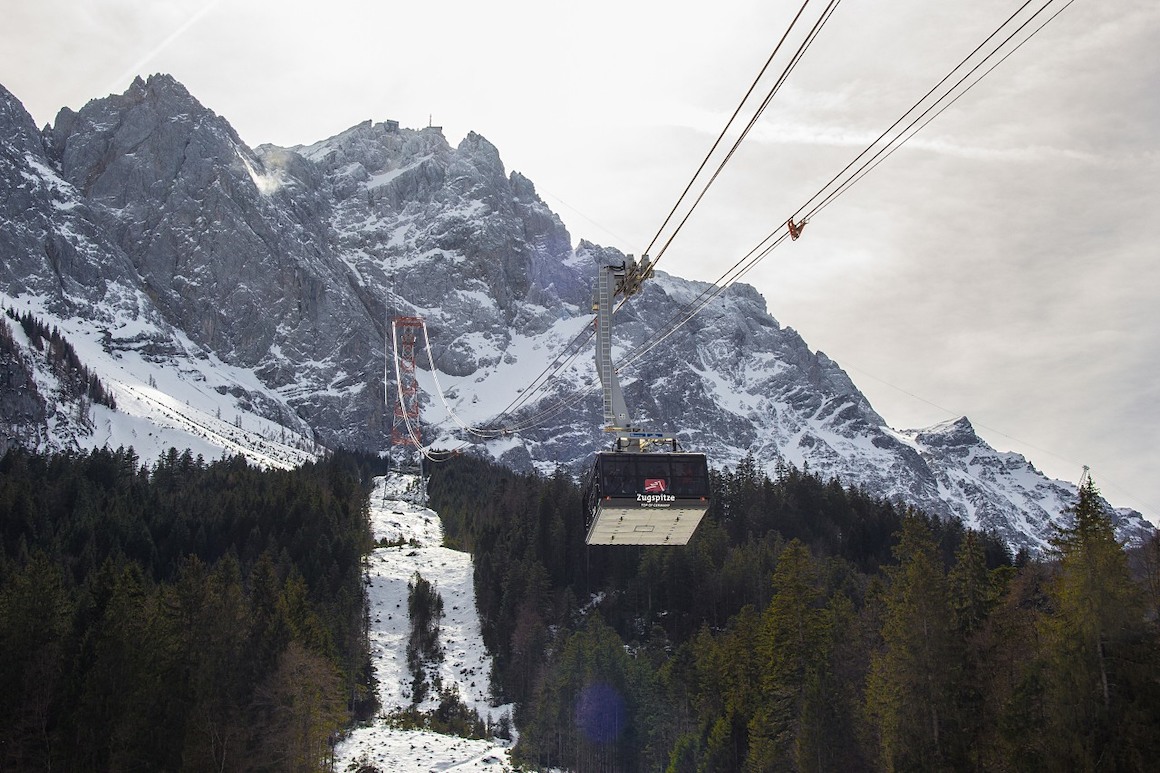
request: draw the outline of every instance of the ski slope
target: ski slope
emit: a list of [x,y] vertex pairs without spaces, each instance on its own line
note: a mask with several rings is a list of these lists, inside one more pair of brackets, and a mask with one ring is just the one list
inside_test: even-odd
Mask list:
[[[489,700],[490,657],[484,648],[475,601],[471,555],[442,547],[442,526],[437,514],[423,505],[424,495],[419,478],[405,474],[377,478],[369,506],[374,540],[403,541],[403,546],[378,548],[370,556],[367,567],[367,587],[370,618],[370,648],[379,684],[380,714],[370,725],[357,727],[336,749],[336,771],[355,771],[368,764],[382,771],[453,771],[511,771],[510,742],[465,739],[427,732],[398,730],[388,726],[384,717],[394,710],[410,707],[412,677],[405,658],[410,629],[407,612],[408,584],[417,573],[434,585],[445,604],[439,639],[445,654],[439,673],[445,690],[454,684],[464,704],[495,724],[511,713],[512,706],[492,707]],[[438,697],[431,693],[418,708],[431,712],[438,704]]]

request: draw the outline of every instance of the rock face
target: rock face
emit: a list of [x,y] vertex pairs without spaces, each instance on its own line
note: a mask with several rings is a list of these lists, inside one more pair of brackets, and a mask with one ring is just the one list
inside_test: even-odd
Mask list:
[[0,426],[0,455],[13,446],[35,447],[46,440],[47,414],[45,401],[37,389],[32,370],[15,341],[7,319],[0,317],[0,417],[4,418]]
[[[99,331],[100,358],[137,357],[158,374],[209,381],[228,370],[229,380],[206,391],[264,424],[315,437],[324,444],[382,450],[389,437],[396,377],[387,356],[392,315],[422,315],[430,335],[430,361],[423,346],[417,359],[425,434],[444,448],[470,444],[515,466],[580,470],[606,441],[599,429],[601,410],[586,334],[596,266],[624,260],[618,252],[573,239],[523,175],[506,171],[496,148],[474,132],[453,148],[437,128],[414,130],[369,121],[310,146],[248,148],[224,119],[206,109],[170,76],[155,75],[116,95],[62,113],[41,133],[13,95],[0,88],[1,291],[7,305],[29,304],[76,332]],[[996,452],[978,438],[966,420],[910,433],[889,428],[839,366],[775,320],[754,288],[736,284],[683,327],[671,329],[708,286],[659,273],[616,317],[615,351],[627,400],[639,424],[673,433],[686,448],[706,451],[715,466],[734,465],[749,453],[769,470],[788,463],[999,532],[1014,546],[1041,547],[1075,487],[1046,479],[1019,455]],[[32,403],[16,405],[20,368],[13,358],[0,364],[0,417],[9,425],[40,421]],[[24,441],[83,443],[83,427],[56,433],[45,423]],[[1150,529],[1136,513],[1124,512],[1122,534],[1137,540]]]
[[[63,110],[48,137],[49,151],[63,178],[99,211],[99,221],[116,246],[130,259],[145,294],[153,301],[167,323],[228,362],[258,371],[273,389],[295,386],[304,374],[337,390],[365,389],[372,352],[376,351],[375,320],[381,326],[381,309],[368,308],[367,297],[351,292],[352,272],[329,245],[327,200],[309,190],[297,198],[295,182],[284,167],[267,165],[239,139],[227,122],[199,105],[182,86],[167,76],[153,76],[147,82],[137,79],[124,95],[90,102],[76,114]],[[304,400],[300,410],[324,424],[352,423],[358,409],[339,399]],[[354,366],[341,384],[331,385],[333,374],[343,369],[343,361]],[[307,375],[296,366],[308,363]]]
[[50,298],[57,312],[65,313],[73,306],[89,306],[109,293],[124,292],[136,284],[135,272],[124,254],[111,243],[95,208],[61,175],[59,167],[48,156],[46,146],[27,112],[11,93],[0,85],[0,127],[4,128],[0,144],[0,220],[5,225],[0,230],[0,277],[5,292],[14,295],[28,293]]

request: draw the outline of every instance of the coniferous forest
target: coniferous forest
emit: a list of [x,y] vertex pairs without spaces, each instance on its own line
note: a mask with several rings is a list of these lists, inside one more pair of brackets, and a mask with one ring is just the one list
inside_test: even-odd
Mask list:
[[11,449],[0,463],[0,771],[225,771],[325,769],[333,738],[352,716],[374,712],[360,559],[370,548],[365,477],[352,457],[344,454],[290,471],[259,470],[239,457],[210,463],[173,450],[150,469],[124,449],[47,456]]
[[[751,460],[713,476],[714,503],[690,544],[683,548],[585,547],[580,491],[567,475],[524,475],[464,456],[430,469],[430,505],[442,515],[448,545],[474,553],[476,592],[485,641],[496,659],[491,681],[498,700],[516,702],[517,757],[526,767],[587,771],[942,771],[1151,770],[1160,755],[1160,647],[1160,540],[1128,553],[1117,543],[1094,484],[1087,482],[1049,557],[1011,556],[998,540],[788,467],[771,480]],[[208,463],[174,451],[149,468],[128,450],[46,455],[11,449],[0,463],[0,770],[324,770],[334,736],[350,718],[374,713],[360,560],[372,546],[365,513],[371,461],[346,453],[291,471],[260,471],[239,458]]]
[[714,503],[688,547],[586,547],[579,491],[566,475],[521,475],[482,461],[464,458],[431,467],[430,504],[444,519],[448,544],[474,553],[476,590],[485,640],[495,657],[493,687],[499,697],[517,704],[518,758],[529,767],[593,771],[1154,771],[1160,758],[1160,540],[1129,554],[1117,543],[1097,490],[1089,479],[1049,556],[1010,555],[996,537],[932,518],[794,469],[780,470],[775,481],[757,470],[752,459],[713,477]]

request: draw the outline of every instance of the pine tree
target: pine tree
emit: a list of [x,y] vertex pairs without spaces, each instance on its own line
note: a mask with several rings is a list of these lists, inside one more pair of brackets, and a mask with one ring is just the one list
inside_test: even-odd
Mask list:
[[956,552],[956,561],[948,576],[948,587],[950,598],[953,628],[962,637],[968,637],[980,627],[985,619],[993,602],[990,576],[987,568],[982,544],[977,532],[968,531]]
[[[411,702],[417,706],[426,698],[429,687],[427,683],[427,669],[437,665],[443,658],[443,652],[439,642],[440,623],[443,613],[443,600],[432,584],[416,572],[413,581],[408,583],[408,611],[410,622],[410,635],[406,651],[408,664],[413,676]],[[439,689],[439,681],[434,686]]]
[[800,744],[803,716],[808,702],[820,700],[817,690],[821,671],[827,667],[825,660],[828,629],[825,611],[821,606],[816,574],[809,551],[800,541],[794,540],[781,552],[773,578],[775,593],[763,616],[758,652],[761,669],[761,700],[750,726],[750,752],[746,767],[752,770],[790,769],[802,767],[795,761],[802,751]]
[[253,742],[263,769],[301,773],[321,773],[332,769],[330,738],[339,731],[346,720],[341,679],[332,662],[306,649],[293,640],[279,658],[277,668],[255,692],[255,703],[263,719],[252,728]]
[[[955,673],[952,695],[954,731],[946,746],[947,755],[959,768],[968,765],[978,769],[983,750],[978,742],[986,718],[984,710],[985,704],[980,678],[986,653],[986,644],[983,630],[996,599],[995,585],[1002,585],[1002,579],[994,581],[987,567],[983,543],[978,532],[966,531],[955,555],[955,562],[948,575],[948,588],[952,630],[951,655],[959,665]],[[1008,570],[996,569],[998,576],[1003,577]]]
[[867,687],[867,709],[876,726],[880,748],[881,763],[886,770],[935,769],[945,766],[945,733],[949,711],[949,694],[952,681],[952,653],[951,616],[947,601],[946,580],[929,527],[922,517],[911,515],[904,519],[900,542],[894,550],[899,565],[886,569],[891,581],[886,598],[886,610],[882,633],[884,649],[873,657]]
[[1153,534],[1152,538],[1146,543],[1141,552],[1142,564],[1142,571],[1146,596],[1147,614],[1149,618],[1155,620],[1160,619],[1160,532]]
[[1048,569],[1043,562],[1029,560],[1005,585],[983,627],[974,636],[976,658],[968,677],[977,686],[981,703],[974,720],[977,724],[977,735],[972,737],[972,758],[980,769],[1016,773],[1032,773],[1057,770],[1050,762],[1050,753],[1056,739],[1049,737],[1044,683],[1048,670],[1043,632],[1048,603],[1045,589],[1048,583]]
[[54,714],[58,711],[67,667],[70,624],[73,610],[60,569],[38,553],[23,567],[0,583],[0,770],[51,770],[54,753]]
[[537,712],[523,721],[520,745],[521,754],[542,767],[564,767],[577,772],[639,769],[635,759],[637,734],[641,731],[641,689],[650,679],[636,670],[640,667],[628,655],[618,635],[596,615],[586,621],[584,628],[568,636],[555,656],[540,688]]
[[[1058,558],[1058,571],[1048,590],[1053,610],[1046,623],[1050,668],[1048,686],[1049,719],[1060,742],[1057,746],[1058,764],[1073,770],[1093,770],[1105,759],[1125,753],[1123,746],[1115,741],[1140,690],[1155,693],[1145,682],[1155,682],[1155,673],[1141,683],[1133,665],[1140,658],[1134,654],[1149,649],[1141,646],[1149,636],[1143,624],[1143,600],[1139,589],[1133,582],[1122,545],[1116,540],[1113,525],[1094,483],[1089,477],[1079,490],[1079,499],[1070,512],[1073,525],[1060,529],[1052,544]],[[1156,710],[1155,704],[1143,710]]]

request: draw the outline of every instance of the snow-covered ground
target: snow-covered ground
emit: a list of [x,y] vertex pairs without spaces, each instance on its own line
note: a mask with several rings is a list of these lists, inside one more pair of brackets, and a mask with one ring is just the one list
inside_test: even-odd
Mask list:
[[[66,418],[76,412],[75,403],[61,402],[58,381],[43,352],[31,345],[20,324],[4,319],[32,368],[32,376],[40,393],[48,402],[50,449],[132,448],[143,463],[153,464],[170,448],[187,449],[209,461],[236,454],[261,467],[291,469],[318,458],[321,452],[304,422],[288,427],[254,411],[252,404],[279,405],[281,397],[261,383],[252,371],[224,363],[220,358],[200,348],[180,332],[170,331],[175,351],[165,356],[145,351],[162,329],[143,312],[135,316],[111,303],[89,311],[92,317],[56,315],[47,299],[33,295],[14,297],[0,290],[0,308],[30,314],[47,328],[56,328],[76,352],[81,363],[96,375],[118,404],[115,411],[100,405],[89,405],[89,427],[82,429]],[[292,410],[281,413],[286,425],[295,424]]]
[[[433,584],[443,599],[444,614],[440,624],[440,642],[445,654],[439,673],[445,690],[455,684],[463,703],[494,724],[512,711],[510,706],[492,707],[489,702],[489,677],[491,662],[483,644],[476,607],[470,555],[442,547],[442,525],[436,513],[421,504],[420,481],[414,476],[394,475],[376,480],[369,508],[375,539],[404,540],[402,547],[377,548],[370,557],[367,573],[370,614],[370,645],[379,684],[380,716],[368,726],[356,728],[336,749],[336,770],[351,772],[367,762],[382,771],[503,771],[512,770],[508,742],[464,739],[427,732],[395,730],[387,725],[384,716],[394,710],[409,707],[412,676],[405,661],[410,622],[407,613],[408,585],[416,572]],[[432,694],[418,708],[428,712],[437,706],[438,697]]]

